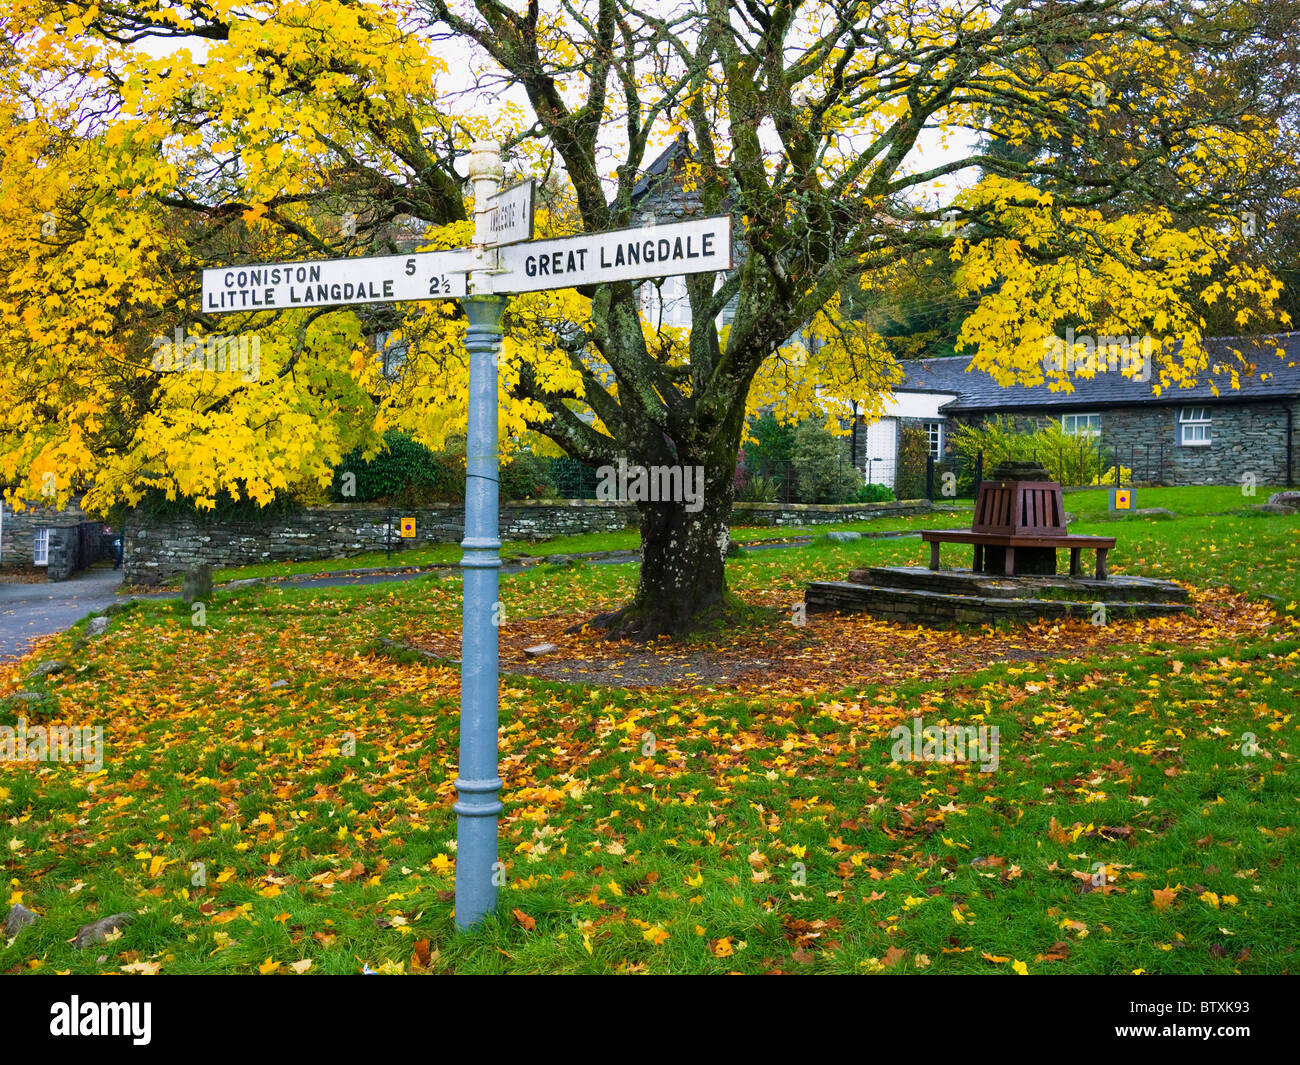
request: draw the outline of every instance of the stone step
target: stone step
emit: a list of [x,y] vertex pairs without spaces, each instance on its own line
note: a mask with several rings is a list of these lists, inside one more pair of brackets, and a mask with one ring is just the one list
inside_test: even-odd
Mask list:
[[1065,576],[1025,576],[1008,578],[962,570],[931,570],[919,567],[868,567],[853,570],[848,575],[848,582],[866,586],[899,588],[985,598],[1061,598],[1069,600],[1187,603],[1187,590],[1174,582],[1117,574],[1102,582],[1090,577],[1072,578]]
[[805,591],[805,606],[808,613],[832,612],[852,613],[861,612],[904,623],[936,626],[966,624],[994,624],[1005,621],[1058,620],[1068,618],[1090,620],[1094,617],[1098,601],[1104,605],[1106,620],[1139,617],[1164,616],[1188,611],[1188,604],[1179,602],[1107,599],[1079,600],[957,594],[919,589],[841,582],[812,582]]

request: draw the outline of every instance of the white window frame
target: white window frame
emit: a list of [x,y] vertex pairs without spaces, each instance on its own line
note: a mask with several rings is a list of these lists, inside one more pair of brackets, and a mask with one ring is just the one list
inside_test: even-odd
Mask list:
[[34,529],[33,552],[33,561],[36,566],[48,566],[49,536],[50,529],[46,527],[38,527]]
[[1186,447],[1209,447],[1212,442],[1212,415],[1209,406],[1182,407],[1179,412],[1179,445]]
[[943,420],[927,419],[922,422],[923,429],[926,433],[930,456],[937,462],[942,461],[944,440],[944,424]]
[[648,282],[642,285],[642,310],[654,328],[689,328],[692,323],[691,312],[685,277],[680,275],[671,275],[663,279],[662,285],[656,286]]
[[382,375],[387,382],[399,379],[408,358],[410,339],[405,337],[394,343],[395,331],[386,331],[374,335],[374,346],[379,358]]
[[[1063,414],[1061,422],[1063,431],[1069,435],[1091,439],[1099,439],[1101,435],[1101,414],[1097,412],[1072,412]],[[1080,428],[1079,421],[1086,419],[1086,428]],[[1095,428],[1092,427],[1092,419],[1095,419]]]

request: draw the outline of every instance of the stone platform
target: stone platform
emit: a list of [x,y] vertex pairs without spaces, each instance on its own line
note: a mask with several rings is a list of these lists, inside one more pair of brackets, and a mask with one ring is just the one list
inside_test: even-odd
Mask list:
[[1071,618],[1091,620],[1099,603],[1104,605],[1106,619],[1161,616],[1189,611],[1188,592],[1177,583],[1131,576],[1113,576],[1106,580],[1052,576],[1003,577],[963,570],[930,570],[918,567],[871,567],[851,571],[845,582],[814,582],[806,588],[805,603],[807,612],[862,612],[905,623],[940,627],[952,625]]

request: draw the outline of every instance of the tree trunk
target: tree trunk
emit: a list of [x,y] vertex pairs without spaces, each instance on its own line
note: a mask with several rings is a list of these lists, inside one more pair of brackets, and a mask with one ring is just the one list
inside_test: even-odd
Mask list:
[[592,620],[592,627],[605,628],[610,639],[650,640],[662,635],[679,635],[724,624],[735,608],[726,587],[725,565],[729,539],[729,521],[734,492],[734,457],[731,463],[715,461],[715,470],[704,466],[703,487],[699,494],[698,509],[691,510],[685,502],[639,502],[642,559],[637,593],[630,605]]

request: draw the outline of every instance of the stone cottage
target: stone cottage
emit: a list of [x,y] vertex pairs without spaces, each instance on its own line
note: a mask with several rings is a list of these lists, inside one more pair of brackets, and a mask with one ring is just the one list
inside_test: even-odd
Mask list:
[[48,581],[65,581],[76,572],[109,555],[102,523],[91,519],[81,508],[77,499],[61,510],[29,504],[18,512],[8,503],[0,501],[0,577],[5,569],[28,571],[34,567],[43,570]]
[[[969,356],[904,361],[905,376],[887,402],[884,416],[874,423],[856,419],[849,442],[852,459],[867,481],[893,487],[901,472],[902,429],[912,426],[924,432],[936,463],[952,457],[951,434],[958,425],[1009,415],[1028,431],[1051,420],[1084,442],[1098,445],[1132,470],[1134,481],[1172,485],[1233,484],[1250,472],[1261,485],[1294,484],[1299,456],[1294,428],[1300,395],[1300,332],[1254,338],[1207,339],[1211,363],[1244,364],[1254,369],[1241,374],[1235,390],[1228,375],[1204,376],[1195,387],[1154,394],[1150,379],[1131,379],[1110,366],[1090,379],[1075,379],[1073,392],[1054,392],[1046,385],[1001,387],[987,374],[969,369]],[[645,225],[701,210],[698,197],[683,186],[680,172],[690,157],[690,144],[683,133],[644,170],[633,190],[633,225]],[[662,286],[642,285],[642,306],[652,322],[688,327],[691,320],[684,277],[666,278]],[[1136,357],[1128,338],[1098,338],[1123,342],[1123,356]],[[737,230],[736,262],[746,253]],[[727,307],[717,323],[723,325],[735,308]]]
[[1151,380],[1134,379],[1108,368],[1087,379],[1075,379],[1073,392],[1053,391],[1047,386],[1001,386],[985,373],[971,368],[969,356],[904,361],[905,380],[896,387],[893,403],[880,424],[868,428],[867,462],[886,467],[894,461],[898,428],[910,423],[926,430],[935,459],[952,457],[951,433],[961,423],[977,424],[998,417],[1009,417],[1028,432],[1051,421],[1132,469],[1134,482],[1170,485],[1237,485],[1250,473],[1258,485],[1292,485],[1300,468],[1300,445],[1295,432],[1300,405],[1300,332],[1252,338],[1215,338],[1205,340],[1211,364],[1246,364],[1235,390],[1228,374],[1204,375],[1193,388],[1175,388],[1154,395]]

